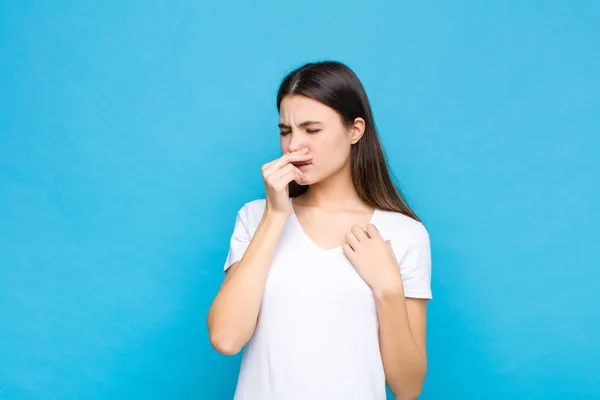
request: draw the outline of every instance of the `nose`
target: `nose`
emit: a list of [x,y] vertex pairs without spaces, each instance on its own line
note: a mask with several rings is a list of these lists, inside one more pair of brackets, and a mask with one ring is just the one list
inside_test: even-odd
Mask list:
[[293,152],[297,151],[308,146],[302,134],[297,132],[292,132],[287,135],[291,138],[290,139],[287,148],[290,153]]

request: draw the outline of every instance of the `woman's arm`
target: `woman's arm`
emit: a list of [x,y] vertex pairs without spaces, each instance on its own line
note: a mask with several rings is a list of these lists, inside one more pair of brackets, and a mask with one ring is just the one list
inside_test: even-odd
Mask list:
[[308,153],[308,147],[297,151],[285,154],[261,167],[266,193],[265,207],[260,223],[251,238],[246,235],[245,240],[250,240],[238,264],[234,263],[230,267],[218,293],[214,300],[208,313],[207,322],[211,344],[219,352],[229,355],[237,354],[253,335],[256,325],[268,274],[275,250],[279,242],[286,222],[292,210],[288,186],[291,181],[304,182],[306,178],[303,172],[295,166],[293,162],[304,162],[313,158]]
[[[368,224],[366,232],[358,225],[353,226],[346,236],[347,242],[343,247],[346,255],[365,282],[371,287],[375,301],[379,325],[379,335],[380,349],[387,383],[398,400],[414,399],[419,396],[425,379],[427,364],[425,344],[427,299],[406,298],[404,288],[405,284],[411,288],[411,294],[415,292],[415,284],[423,295],[427,295],[430,275],[430,244],[428,233],[422,225],[415,238],[415,242],[406,258],[404,267],[400,267],[390,241],[382,238],[377,228],[372,224]],[[402,278],[401,269],[405,269],[406,282]]]
[[427,299],[406,298],[401,284],[396,289],[385,293],[375,293],[376,306],[378,315],[380,347],[384,368],[387,383],[397,400],[414,400],[420,395],[426,375],[427,366],[426,347],[426,317]]
[[209,310],[207,321],[211,344],[219,352],[228,355],[237,354],[250,339],[255,329],[270,265],[276,248],[280,239],[287,217],[282,214],[271,213],[265,211],[260,223],[243,256],[239,262],[233,264],[228,270],[220,289]]

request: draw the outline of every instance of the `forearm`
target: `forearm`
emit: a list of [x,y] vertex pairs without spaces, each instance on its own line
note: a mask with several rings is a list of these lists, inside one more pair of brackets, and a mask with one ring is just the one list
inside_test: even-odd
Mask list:
[[230,269],[209,311],[207,320],[211,343],[219,352],[232,355],[238,353],[249,340],[255,329],[270,265],[276,248],[280,239],[286,219],[282,216],[265,213],[244,255],[238,264]]
[[376,305],[379,323],[379,331],[380,347],[387,384],[398,400],[416,399],[420,394],[425,378],[427,366],[426,356],[422,352],[417,345],[410,328],[404,294],[401,284],[399,288],[375,294]]

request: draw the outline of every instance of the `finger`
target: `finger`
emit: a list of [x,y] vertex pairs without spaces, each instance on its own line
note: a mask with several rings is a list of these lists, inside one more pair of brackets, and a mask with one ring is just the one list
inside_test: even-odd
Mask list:
[[391,240],[388,240],[385,242],[390,253],[395,257],[395,254],[393,248],[391,244]]
[[[292,171],[294,167],[292,164],[289,164],[284,167],[269,175],[264,177],[264,179],[268,186],[280,188],[282,179],[287,174]],[[283,184],[288,184],[284,182]]]
[[273,183],[273,187],[275,187],[278,189],[282,189],[286,187],[290,182],[294,180],[298,181],[302,181],[303,177],[303,175],[299,172],[292,169],[290,169],[290,170],[280,177]]
[[351,230],[345,236],[346,243],[355,251],[357,250],[359,245],[360,245],[360,242]]
[[287,164],[294,162],[301,161],[307,161],[313,158],[312,154],[308,154],[293,152],[295,153],[288,153],[276,160],[264,170],[264,175],[268,176],[276,171],[280,169]]
[[297,183],[302,185],[303,184],[307,181],[302,173],[302,172],[293,171],[293,175],[290,177],[286,177],[285,180],[287,181],[287,185],[288,184],[293,181],[297,182]]
[[274,159],[269,162],[265,163],[261,168],[262,171],[265,171],[268,167],[272,166],[277,159]]
[[270,167],[274,165],[273,164],[285,156],[289,154],[306,154],[304,153],[305,149],[301,149],[294,152],[285,154],[267,163],[266,163],[261,167],[262,171],[264,171]]
[[281,168],[285,165],[300,161],[307,161],[312,160],[312,154],[296,153],[289,153],[282,156],[273,162],[266,170],[267,174],[271,173]]
[[375,238],[380,237],[380,234],[377,228],[374,224],[370,223],[368,224],[367,225],[366,230],[370,238]]
[[303,177],[304,173],[298,168],[292,164],[288,164],[284,166],[284,167],[277,171],[278,177],[279,178],[284,177],[282,176],[287,176],[290,171],[292,172],[299,177]]
[[294,179],[298,184],[303,185],[307,184],[308,181],[305,175],[301,172],[297,173],[296,174],[296,178]]
[[342,247],[343,251],[347,258],[348,258],[352,263],[354,258],[355,253],[354,251],[348,243],[346,243],[342,245]]
[[299,150],[291,153],[287,153],[283,154],[277,158],[265,164],[263,167],[266,168],[273,166],[274,164],[283,159],[284,160],[288,157],[294,155],[301,155],[306,154],[303,150]]
[[351,231],[358,240],[359,241],[361,242],[367,239],[369,239],[368,238],[367,234],[363,228],[358,225],[354,225],[351,227]]

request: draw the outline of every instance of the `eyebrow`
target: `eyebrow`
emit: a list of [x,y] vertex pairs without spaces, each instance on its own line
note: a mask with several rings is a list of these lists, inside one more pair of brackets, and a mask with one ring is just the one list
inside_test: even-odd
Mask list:
[[[297,126],[302,127],[303,127],[314,124],[321,124],[321,122],[317,121],[304,121]],[[290,126],[283,123],[279,123],[278,126],[280,128],[290,128]]]

